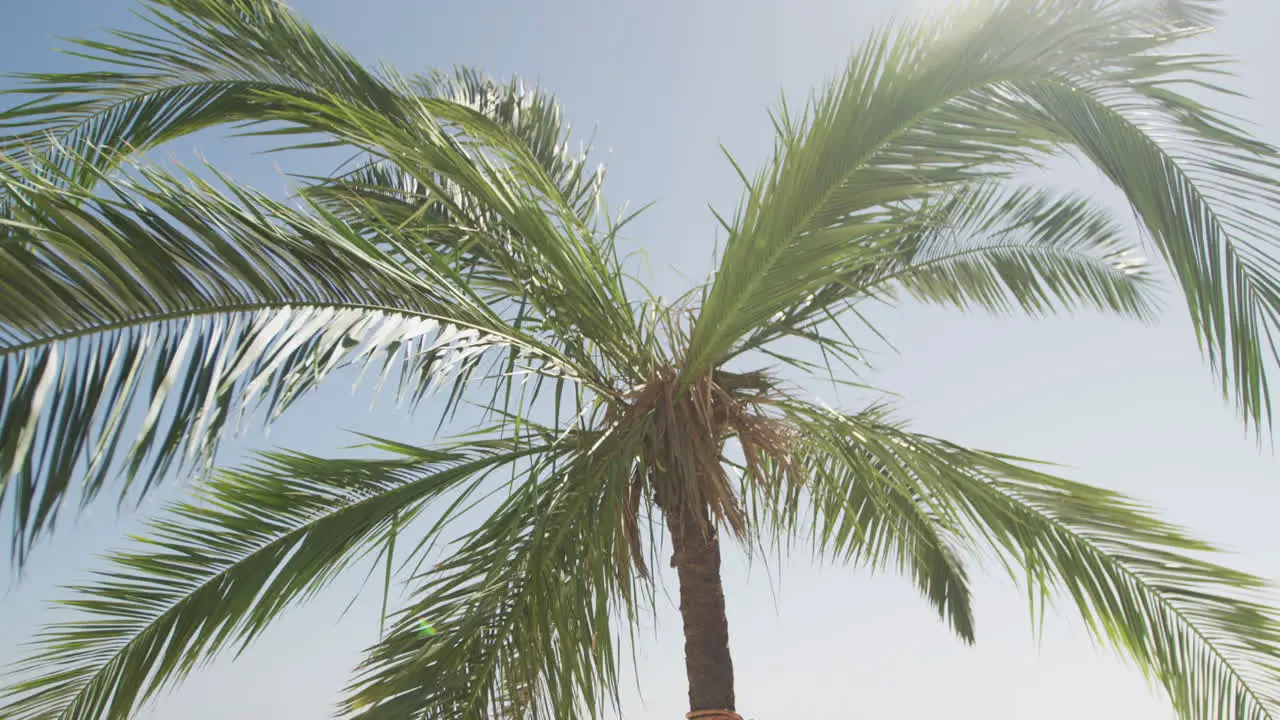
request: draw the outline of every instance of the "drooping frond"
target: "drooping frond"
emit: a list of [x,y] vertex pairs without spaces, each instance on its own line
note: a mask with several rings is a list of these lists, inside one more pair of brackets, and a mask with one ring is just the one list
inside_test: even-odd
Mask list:
[[[624,519],[638,445],[637,437],[589,433],[570,439],[576,451],[553,461],[532,466],[509,498],[484,523],[459,541],[456,551],[420,578],[421,588],[402,611],[382,642],[370,649],[343,706],[343,717],[362,720],[531,717],[599,717],[617,702],[618,633],[634,623],[638,589],[632,586],[630,547]],[[435,634],[423,636],[421,625],[428,622]]]
[[[416,255],[427,276],[411,274],[332,215],[300,212],[228,183],[229,198],[191,177],[189,183],[149,170],[142,181],[106,180],[116,198],[95,197],[59,187],[30,172],[19,180],[0,177],[11,202],[0,257],[0,385],[0,498],[14,512],[13,552],[20,563],[31,541],[50,526],[75,481],[84,500],[92,499],[121,464],[143,492],[172,467],[198,465],[210,457],[225,426],[260,401],[271,418],[342,364],[374,364],[389,372],[400,359],[402,387],[419,395],[452,371],[470,373],[486,348],[507,345],[535,357],[533,368],[556,353],[508,326],[487,307],[445,261]],[[394,246],[398,238],[385,232],[382,239]]]
[[1152,280],[1134,248],[1125,244],[1121,227],[1108,214],[1086,198],[1075,195],[1058,196],[1044,189],[1017,188],[1007,194],[995,188],[966,188],[942,200],[938,209],[926,208],[920,234],[909,243],[911,253],[899,263],[888,263],[884,276],[872,279],[871,291],[899,284],[919,300],[954,304],[963,309],[973,304],[989,310],[1004,310],[1013,305],[1028,313],[1037,314],[1075,304],[1149,320],[1152,316],[1150,292]]
[[278,0],[155,0],[146,3],[150,33],[113,31],[114,42],[76,40],[78,55],[100,66],[94,70],[71,73],[38,73],[19,76],[26,83],[10,92],[29,99],[0,113],[0,151],[22,161],[43,154],[54,154],[71,182],[88,183],[123,159],[122,153],[142,152],[165,141],[217,125],[262,121],[268,92],[312,99],[336,97],[394,114],[397,94],[376,74],[366,69],[344,50],[322,37]]
[[[824,287],[840,281],[841,269],[863,265],[904,240],[901,208],[935,207],[976,179],[989,183],[1068,152],[1081,156],[1101,170],[1126,197],[1156,249],[1177,277],[1209,361],[1250,425],[1265,425],[1270,417],[1265,368],[1276,359],[1270,340],[1280,310],[1271,254],[1280,223],[1280,153],[1182,92],[1182,87],[1221,93],[1222,63],[1217,58],[1173,53],[1168,45],[1201,31],[1208,3],[1004,0],[979,5],[965,14],[901,27],[875,36],[828,89],[816,97],[798,119],[783,108],[775,118],[779,135],[773,160],[748,184],[740,211],[732,223],[721,264],[693,333],[687,372],[694,376],[739,350],[742,341],[772,318],[840,311],[845,294],[828,291],[836,306],[807,307]],[[981,276],[961,295],[987,295]]]
[[795,404],[788,409],[803,430],[828,437],[840,433],[855,452],[848,471],[853,472],[859,457],[872,458],[887,470],[878,475],[917,495],[919,506],[956,524],[971,537],[985,539],[1031,596],[1033,610],[1054,592],[1069,596],[1095,636],[1135,661],[1146,674],[1164,687],[1180,716],[1189,720],[1260,720],[1280,717],[1280,676],[1274,658],[1280,655],[1280,614],[1266,604],[1260,579],[1216,564],[1206,557],[1214,548],[1151,516],[1146,510],[1122,495],[1045,474],[1016,459],[971,450],[874,421]]
[[381,460],[331,460],[293,453],[269,453],[243,469],[218,473],[199,490],[197,501],[177,504],[154,523],[137,548],[111,555],[111,565],[61,604],[73,609],[76,616],[39,632],[27,659],[12,669],[23,680],[8,688],[0,716],[14,720],[91,720],[130,717],[140,705],[225,649],[249,645],[281,613],[326,587],[333,578],[385,542],[386,536],[435,500],[453,498],[434,526],[445,527],[452,511],[477,490],[488,475],[548,450],[545,445],[490,442],[452,445],[434,451],[397,444],[374,444],[391,455]]
[[792,514],[792,520],[804,519],[812,523],[812,543],[820,554],[859,565],[893,570],[909,577],[957,635],[970,644],[974,641],[974,621],[968,575],[962,557],[973,548],[956,518],[940,513],[927,502],[927,489],[901,474],[895,465],[884,462],[836,426],[814,424],[806,427],[798,457],[806,478],[804,489],[792,494],[791,502],[808,500],[801,505],[810,511]]
[[496,257],[503,278],[516,286],[514,302],[529,304],[562,335],[579,334],[591,347],[577,350],[580,361],[589,355],[639,378],[645,361],[634,352],[635,324],[612,248],[590,223],[597,180],[585,175],[585,158],[564,152],[567,134],[554,101],[544,94],[524,92],[518,82],[501,89],[474,76],[401,78],[390,71],[370,72],[275,0],[156,0],[150,4],[151,33],[116,32],[116,43],[81,41],[86,57],[105,69],[87,73],[33,75],[22,92],[32,96],[30,102],[0,115],[11,131],[0,148],[21,160],[56,148],[57,175],[83,184],[135,151],[211,125],[240,122],[269,123],[261,132],[274,136],[312,134],[385,163],[420,190],[428,231],[440,208],[448,212],[450,231],[468,230],[462,244],[486,243],[483,253]]
[[[1280,154],[1246,137],[1233,137],[1196,115],[1180,129],[1189,135],[1177,153],[1152,140],[1153,130],[1166,130],[1173,122],[1153,128],[1126,117],[1124,104],[1108,102],[1108,87],[1073,86],[1064,82],[1043,82],[1027,88],[1028,114],[1041,119],[1046,127],[1059,129],[1124,193],[1173,272],[1186,297],[1200,344],[1222,382],[1224,394],[1234,400],[1249,422],[1259,426],[1269,421],[1270,401],[1266,368],[1277,359],[1273,340],[1280,286],[1277,282],[1273,243],[1280,229]],[[1176,102],[1160,108],[1180,121],[1186,119],[1186,103]],[[1162,97],[1178,97],[1169,89]]]
[[1001,312],[1014,308],[1032,314],[1084,307],[1147,320],[1153,315],[1155,282],[1134,247],[1125,243],[1124,230],[1111,214],[1085,196],[1029,186],[1010,186],[1000,183],[974,183],[928,199],[916,207],[890,209],[893,242],[875,242],[875,250],[861,255],[849,253],[850,265],[840,268],[838,276],[799,304],[779,313],[738,345],[736,353],[758,348],[781,336],[818,331],[818,323],[831,318],[831,308],[871,298],[888,300],[903,292],[920,301]]

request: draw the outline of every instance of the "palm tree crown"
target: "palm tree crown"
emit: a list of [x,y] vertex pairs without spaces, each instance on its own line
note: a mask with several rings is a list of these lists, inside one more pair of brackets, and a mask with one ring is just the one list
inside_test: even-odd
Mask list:
[[[27,76],[22,101],[0,114],[0,499],[13,513],[13,560],[21,566],[69,497],[143,493],[169,474],[205,470],[226,427],[249,408],[274,418],[343,367],[369,369],[414,404],[442,389],[446,415],[467,402],[483,408],[478,425],[428,447],[371,437],[372,460],[267,452],[245,467],[214,471],[73,598],[78,619],[46,628],[9,689],[0,715],[17,720],[123,718],[212,655],[251,642],[275,618],[372,553],[399,564],[414,590],[359,666],[340,711],[353,719],[599,716],[615,701],[623,648],[654,597],[654,577],[667,557],[679,579],[692,717],[735,717],[733,670],[720,576],[720,532],[748,546],[807,541],[826,557],[901,571],[963,640],[975,639],[966,562],[994,551],[1034,600],[1064,592],[1093,630],[1159,682],[1183,718],[1280,718],[1280,617],[1259,601],[1260,580],[1208,560],[1209,549],[1120,495],[1053,476],[1026,461],[913,433],[880,403],[852,412],[809,401],[778,367],[835,380],[861,363],[859,303],[907,298],[955,306],[1043,313],[1082,307],[1149,320],[1157,282],[1125,228],[1097,199],[1025,180],[1025,170],[1066,154],[1092,163],[1121,191],[1185,297],[1204,354],[1246,423],[1263,432],[1271,420],[1266,375],[1280,308],[1280,283],[1270,254],[1280,191],[1278,153],[1187,93],[1215,89],[1223,59],[1174,51],[1172,44],[1209,28],[1212,1],[991,0],[955,16],[898,25],[875,34],[831,83],[802,106],[777,109],[774,154],[745,185],[713,278],[673,304],[646,296],[613,247],[627,220],[600,211],[601,174],[566,148],[570,132],[551,96],[469,71],[409,77],[367,69],[274,0],[147,0],[149,31],[78,43],[92,70]],[[137,158],[167,140],[226,123],[285,140],[286,147],[341,147],[355,159],[345,172],[303,179],[287,204],[207,172],[165,172]],[[438,543],[454,543],[444,560],[427,570],[424,559]],[[479,525],[460,526],[477,506],[489,512]]]

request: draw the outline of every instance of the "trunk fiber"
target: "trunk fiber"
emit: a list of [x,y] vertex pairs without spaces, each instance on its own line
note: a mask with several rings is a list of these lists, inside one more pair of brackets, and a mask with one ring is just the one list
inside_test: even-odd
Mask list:
[[673,542],[672,564],[678,571],[681,610],[685,639],[685,654],[691,712],[706,710],[735,711],[734,677],[729,647],[728,627],[722,583],[720,574],[721,558],[716,528],[708,522],[706,508],[688,509],[667,514],[666,520]]

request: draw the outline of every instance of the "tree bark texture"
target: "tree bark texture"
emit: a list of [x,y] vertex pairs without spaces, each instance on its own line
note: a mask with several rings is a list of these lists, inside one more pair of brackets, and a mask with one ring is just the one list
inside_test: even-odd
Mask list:
[[672,565],[677,569],[685,640],[685,654],[691,712],[703,710],[735,710],[734,676],[729,646],[728,627],[720,569],[721,557],[716,528],[708,522],[705,508],[688,508],[665,514],[673,544]]

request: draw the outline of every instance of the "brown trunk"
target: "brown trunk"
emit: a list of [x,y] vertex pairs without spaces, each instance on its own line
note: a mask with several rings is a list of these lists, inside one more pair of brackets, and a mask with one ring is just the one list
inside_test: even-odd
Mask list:
[[735,710],[733,670],[729,647],[728,627],[722,583],[720,575],[721,558],[716,530],[707,520],[706,509],[691,509],[667,513],[667,522],[673,543],[672,565],[678,570],[681,609],[685,638],[685,654],[691,712],[703,710]]

